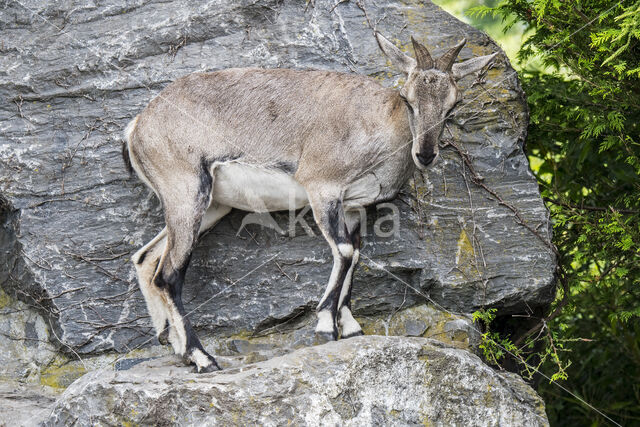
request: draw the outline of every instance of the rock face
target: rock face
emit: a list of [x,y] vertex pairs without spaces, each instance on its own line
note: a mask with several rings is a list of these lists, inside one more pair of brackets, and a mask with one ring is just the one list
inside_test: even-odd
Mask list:
[[[61,2],[5,2],[0,18],[3,35],[0,59],[0,224],[0,284],[7,293],[36,309],[53,328],[54,344],[70,355],[129,350],[150,341],[150,324],[129,257],[162,228],[161,210],[155,197],[136,177],[128,178],[120,156],[122,128],[169,82],[191,72],[242,66],[316,68],[366,74],[386,85],[398,84],[401,78],[380,53],[362,12],[355,3],[317,0],[313,6],[301,1],[266,0],[166,2],[124,0],[105,4]],[[449,146],[442,149],[440,161],[424,175],[416,174],[393,205],[373,207],[368,211],[367,233],[353,292],[355,313],[359,318],[389,316],[405,308],[424,304],[428,299],[447,310],[469,313],[483,306],[497,306],[502,314],[520,312],[551,302],[555,259],[541,240],[516,221],[510,210],[473,182],[458,153]],[[296,319],[310,317],[329,277],[331,253],[306,213],[307,230],[299,220],[290,235],[247,222],[246,212],[234,211],[200,241],[186,279],[185,302],[195,326],[217,336],[263,332]],[[468,153],[478,174],[505,202],[518,209],[527,223],[548,240],[550,223],[523,150],[527,121],[526,103],[514,72],[503,55],[486,74],[467,77],[459,83],[465,97],[444,132]],[[367,14],[381,32],[405,48],[413,34],[438,55],[464,36],[469,40],[459,59],[491,53],[499,49],[487,36],[456,20],[429,2],[395,1],[367,4]],[[400,214],[397,234],[384,235],[393,222],[384,217],[394,209]],[[272,215],[279,227],[289,231],[289,214]],[[410,325],[411,334],[421,335],[428,326],[418,323]]]
[[533,390],[514,374],[495,372],[470,353],[447,347],[436,341],[419,338],[381,337],[370,336],[351,339],[303,349],[287,355],[240,368],[203,375],[190,373],[187,367],[171,366],[165,358],[139,364],[127,371],[99,370],[86,375],[68,388],[56,404],[45,425],[212,425],[458,425],[462,426],[493,425],[525,426],[548,425],[543,403]]

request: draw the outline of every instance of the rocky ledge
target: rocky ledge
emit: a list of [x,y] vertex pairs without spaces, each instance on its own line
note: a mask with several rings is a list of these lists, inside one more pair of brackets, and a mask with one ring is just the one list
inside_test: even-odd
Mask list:
[[366,336],[301,349],[283,356],[211,374],[196,374],[171,356],[140,363],[125,371],[102,369],[87,374],[70,386],[58,401],[44,426],[70,425],[327,425],[496,425],[525,426],[548,425],[543,400],[517,375],[492,370],[475,355],[431,339],[400,337]]

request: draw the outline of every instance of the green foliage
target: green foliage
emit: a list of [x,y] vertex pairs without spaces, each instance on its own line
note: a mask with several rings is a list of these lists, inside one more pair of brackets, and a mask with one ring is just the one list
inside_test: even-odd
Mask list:
[[508,353],[518,353],[518,350],[509,339],[503,337],[498,333],[491,330],[491,323],[495,318],[497,309],[491,308],[477,311],[473,313],[473,318],[474,322],[481,322],[484,327],[484,332],[481,337],[481,341],[479,347],[482,351],[486,361],[493,365],[500,366],[502,361]]
[[[476,25],[493,16],[506,29],[517,23],[525,27],[528,34],[517,55],[521,81],[528,98],[531,116],[527,146],[531,162],[554,223],[554,242],[560,251],[568,304],[518,347],[520,359],[532,361],[531,355],[540,355],[541,364],[532,364],[577,395],[578,400],[548,381],[541,381],[538,390],[544,396],[551,424],[574,425],[598,425],[610,422],[579,400],[585,400],[622,425],[640,424],[640,1],[564,0],[502,0],[471,8],[470,15]],[[546,343],[541,352],[532,342],[536,338]],[[556,306],[561,305],[563,290],[559,289]],[[488,335],[494,341],[501,344],[501,339]]]
[[[501,368],[506,358],[511,357],[519,364],[523,376],[529,380],[535,379],[544,364],[554,366],[555,372],[551,373],[550,382],[568,379],[566,369],[571,365],[571,361],[564,362],[559,355],[566,350],[565,345],[575,340],[560,338],[557,332],[549,330],[545,325],[536,337],[529,337],[522,346],[517,346],[508,338],[496,331],[492,330],[492,322],[496,319],[497,308],[480,309],[472,314],[474,322],[481,324],[483,331],[479,347],[486,362]],[[540,351],[536,351],[536,344],[541,338],[547,343]]]
[[[491,11],[503,17],[515,18],[536,30],[522,45],[518,57],[522,63],[535,56],[547,67],[547,73],[524,68],[521,77],[531,110],[528,149],[538,165],[536,172],[554,221],[555,243],[563,256],[561,262],[567,274],[570,295],[568,305],[549,325],[549,340],[571,353],[553,352],[541,365],[543,370],[553,370],[566,387],[619,422],[627,423],[640,420],[640,347],[639,343],[640,287],[640,80],[640,2],[583,1],[573,2],[546,0],[534,1],[506,0]],[[551,422],[580,425],[604,422],[602,417],[559,389],[543,382],[539,390],[546,397]],[[549,356],[550,345],[546,345],[545,355]]]

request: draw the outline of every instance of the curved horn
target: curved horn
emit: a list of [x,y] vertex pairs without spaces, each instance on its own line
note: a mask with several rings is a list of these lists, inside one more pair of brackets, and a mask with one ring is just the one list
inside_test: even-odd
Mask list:
[[411,40],[413,44],[417,62],[417,68],[424,70],[430,69],[434,67],[434,62],[427,48],[415,40],[412,35]]
[[454,63],[460,51],[466,42],[466,38],[463,38],[457,45],[452,48],[436,61],[436,68],[444,72],[451,72]]

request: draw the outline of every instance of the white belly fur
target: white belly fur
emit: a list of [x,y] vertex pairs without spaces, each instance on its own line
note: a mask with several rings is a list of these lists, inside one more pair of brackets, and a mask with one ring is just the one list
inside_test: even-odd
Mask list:
[[215,202],[235,208],[255,212],[265,212],[282,210],[299,209],[309,204],[306,190],[290,175],[282,171],[233,162],[215,165],[213,172],[215,176],[212,195]]

